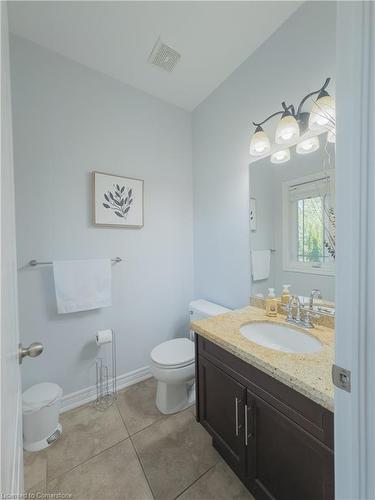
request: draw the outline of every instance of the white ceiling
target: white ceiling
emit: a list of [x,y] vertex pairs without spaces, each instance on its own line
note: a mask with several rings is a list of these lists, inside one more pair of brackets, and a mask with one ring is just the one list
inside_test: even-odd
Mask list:
[[[192,1],[188,2],[170,1],[97,1],[70,2],[62,1],[17,1],[8,3],[11,31],[80,63],[104,73],[164,100],[191,111],[201,102],[289,17],[303,3],[296,1]],[[173,72],[168,73],[148,63],[147,59],[159,35],[162,41],[181,53],[181,59]]]

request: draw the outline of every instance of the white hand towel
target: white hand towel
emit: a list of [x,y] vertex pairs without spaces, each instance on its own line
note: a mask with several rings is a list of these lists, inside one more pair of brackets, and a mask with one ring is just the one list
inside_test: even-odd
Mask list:
[[251,252],[252,258],[252,273],[253,281],[257,281],[261,280],[268,279],[270,271],[270,260],[271,250],[256,250]]
[[111,306],[111,263],[110,259],[93,259],[90,260],[57,261],[53,262],[53,267],[57,305],[58,313],[68,313],[93,309]]

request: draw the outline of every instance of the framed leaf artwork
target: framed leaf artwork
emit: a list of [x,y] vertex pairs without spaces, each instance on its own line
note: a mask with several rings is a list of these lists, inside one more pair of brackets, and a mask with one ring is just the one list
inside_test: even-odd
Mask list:
[[144,195],[144,180],[118,176],[100,172],[93,172],[93,189],[94,211],[94,224],[98,226],[114,227],[137,228],[143,227]]

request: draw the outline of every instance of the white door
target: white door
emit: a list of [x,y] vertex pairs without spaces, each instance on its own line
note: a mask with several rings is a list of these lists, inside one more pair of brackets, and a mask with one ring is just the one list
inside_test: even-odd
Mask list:
[[1,395],[0,431],[1,453],[0,463],[1,477],[0,492],[3,497],[8,494],[20,494],[23,490],[22,445],[22,421],[20,365],[18,363],[18,349],[19,339],[17,309],[17,281],[15,231],[15,217],[12,134],[9,65],[9,46],[7,13],[6,2],[1,2],[1,195],[0,211],[1,215],[1,357],[0,387]]
[[336,170],[337,245],[336,278],[336,364],[351,371],[351,392],[335,389],[335,490],[337,500],[375,499],[375,393],[374,389],[375,339],[374,333],[375,273],[374,237],[375,233],[375,79],[375,3],[365,1],[337,3],[337,46],[336,97],[337,120]]

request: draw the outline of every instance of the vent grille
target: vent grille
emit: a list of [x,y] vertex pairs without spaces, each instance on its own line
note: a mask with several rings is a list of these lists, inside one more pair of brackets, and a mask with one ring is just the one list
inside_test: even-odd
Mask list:
[[163,43],[159,37],[148,59],[150,63],[168,72],[172,72],[176,65],[180,61],[181,55],[177,51],[167,45]]

